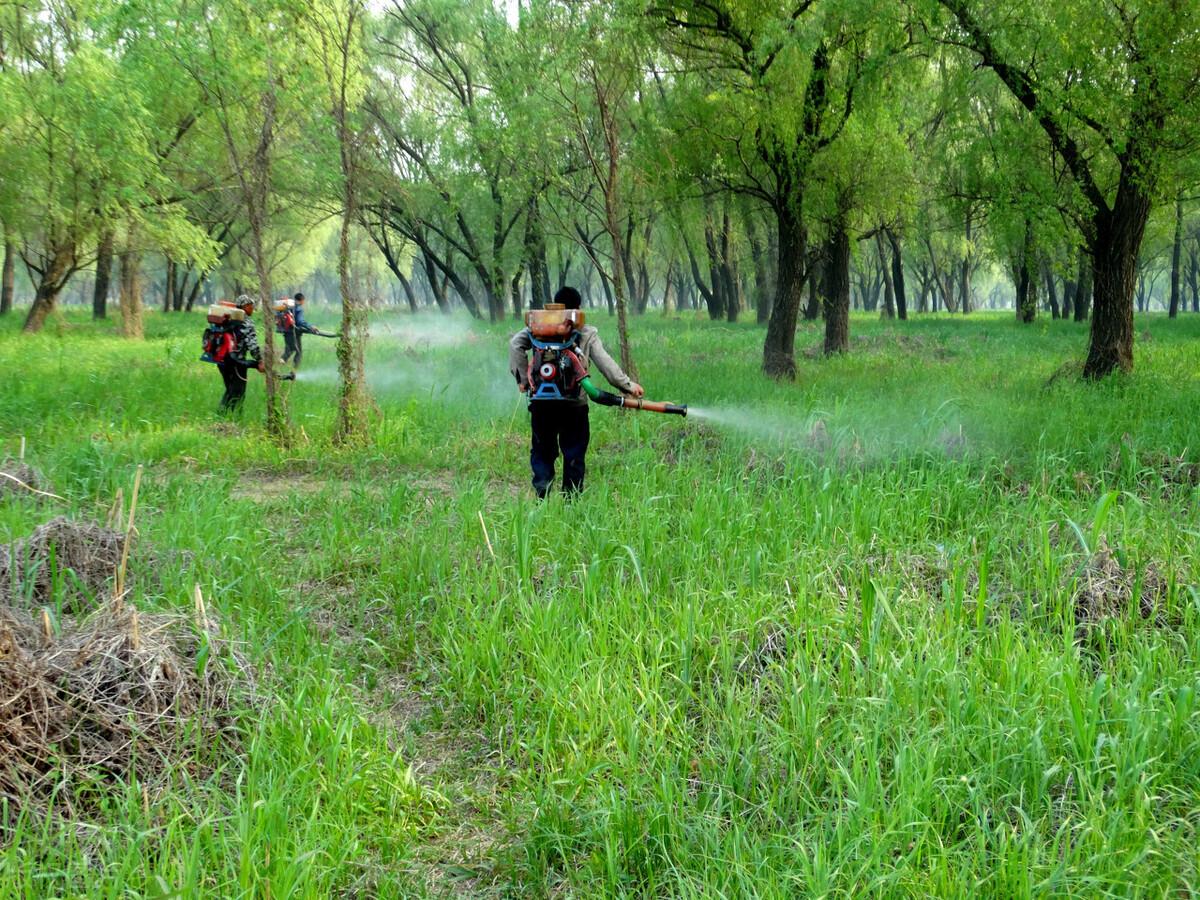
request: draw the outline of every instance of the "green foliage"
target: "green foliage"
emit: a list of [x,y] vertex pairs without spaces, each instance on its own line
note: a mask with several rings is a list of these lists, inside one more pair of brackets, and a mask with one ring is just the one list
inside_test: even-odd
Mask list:
[[[72,315],[65,333],[19,340],[0,323],[0,365],[23,372],[0,397],[0,434],[27,436],[28,457],[67,504],[11,496],[0,508],[3,542],[61,511],[91,517],[146,463],[138,531],[165,566],[133,558],[135,601],[148,608],[187,606],[195,581],[265,674],[258,703],[240,717],[247,753],[211,784],[179,782],[163,795],[118,790],[98,832],[28,825],[0,850],[0,896],[265,896],[437,896],[455,887],[481,894],[604,896],[970,895],[1184,894],[1195,887],[1198,593],[1195,399],[1178,374],[1200,366],[1198,322],[1147,317],[1138,373],[1096,387],[1053,376],[1078,355],[1072,326],[981,314],[966,322],[934,316],[901,325],[856,318],[854,353],[831,361],[801,355],[796,385],[758,377],[755,327],[640,319],[631,328],[651,396],[687,401],[718,418],[677,420],[595,409],[587,491],[574,505],[528,497],[526,417],[500,359],[507,330],[458,320],[382,318],[367,361],[379,407],[369,451],[333,447],[335,389],[329,345],[310,345],[289,405],[312,442],[283,452],[261,438],[261,384],[255,379],[241,425],[216,421],[217,373],[193,361],[200,318],[147,315],[147,345],[132,348]],[[1092,620],[1078,599],[1091,553],[1105,545],[1154,611],[1144,616],[1136,599]],[[460,338],[481,351],[479,366],[464,374]],[[803,348],[821,345],[817,331],[802,330]]]

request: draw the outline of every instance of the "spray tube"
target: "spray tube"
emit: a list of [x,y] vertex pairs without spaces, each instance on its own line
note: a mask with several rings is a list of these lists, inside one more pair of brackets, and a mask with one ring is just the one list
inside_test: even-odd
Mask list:
[[590,376],[584,376],[579,384],[590,399],[600,405],[621,407],[629,409],[679,415],[686,417],[688,411],[687,406],[620,396],[600,389],[591,381]]

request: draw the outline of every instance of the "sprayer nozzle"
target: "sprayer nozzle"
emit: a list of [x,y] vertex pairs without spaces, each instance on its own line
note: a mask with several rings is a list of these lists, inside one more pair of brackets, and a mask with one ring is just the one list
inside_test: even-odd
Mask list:
[[688,413],[688,408],[686,404],[677,405],[673,404],[668,404],[664,411],[670,414],[675,414],[686,417]]

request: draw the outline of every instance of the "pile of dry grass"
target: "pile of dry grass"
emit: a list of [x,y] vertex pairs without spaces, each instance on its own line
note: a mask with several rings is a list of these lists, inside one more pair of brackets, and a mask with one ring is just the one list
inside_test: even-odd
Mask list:
[[[54,519],[10,551],[8,567],[34,579],[32,591],[21,587],[0,597],[0,802],[7,801],[7,828],[20,813],[88,818],[107,787],[135,777],[144,785],[152,785],[183,770],[202,778],[226,755],[233,735],[233,700],[253,688],[250,668],[207,612],[197,588],[195,614],[143,614],[132,605],[112,598],[104,588],[120,556],[121,534],[94,526]],[[65,609],[57,622],[39,601],[48,597],[49,582],[40,580],[53,550],[60,565],[70,565],[95,598],[89,610],[78,604]]]
[[1168,594],[1168,582],[1156,566],[1150,562],[1139,574],[1133,566],[1124,567],[1113,551],[1102,541],[1078,576],[1073,598],[1077,629],[1077,637],[1082,638],[1093,627],[1108,619],[1125,619],[1132,611],[1136,600],[1138,613],[1141,618],[1158,622],[1160,618],[1160,609]]
[[0,500],[7,499],[11,496],[27,495],[31,494],[36,495],[43,491],[43,480],[39,472],[31,466],[23,462],[10,459],[0,460]]
[[[121,532],[93,524],[57,517],[39,527],[27,538],[0,547],[0,603],[41,606],[61,601],[63,611],[75,615],[86,611],[108,592],[111,579],[120,562],[124,538]],[[55,584],[59,585],[58,598],[54,598]]]

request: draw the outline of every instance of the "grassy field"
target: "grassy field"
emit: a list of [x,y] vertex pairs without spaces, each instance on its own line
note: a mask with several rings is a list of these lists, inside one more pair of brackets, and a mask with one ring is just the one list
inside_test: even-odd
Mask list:
[[[304,379],[286,388],[297,443],[281,450],[264,438],[257,377],[240,423],[217,418],[218,373],[197,361],[201,319],[152,315],[138,345],[74,315],[39,337],[18,336],[15,318],[0,324],[0,457],[26,435],[29,459],[64,500],[0,499],[0,540],[15,539],[60,512],[100,520],[144,464],[139,542],[172,564],[133,563],[134,602],[147,609],[188,609],[197,582],[260,670],[259,697],[238,714],[244,743],[236,758],[200,784],[178,777],[169,789],[114,788],[94,828],[26,820],[0,846],[0,897],[154,897],[497,896],[860,897],[1193,896],[1200,892],[1200,587],[1200,320],[1139,317],[1136,374],[1093,386],[1077,381],[1086,335],[1072,322],[1019,326],[1007,316],[852,322],[853,352],[842,359],[801,358],[796,384],[774,384],[757,373],[762,332],[752,326],[650,318],[634,321],[634,350],[649,397],[691,403],[704,414],[684,420],[593,408],[587,491],[578,502],[535,502],[528,484],[526,413],[504,368],[507,328],[394,317],[378,321],[368,357],[378,405],[369,449],[333,447],[333,342],[307,341]],[[801,350],[820,345],[818,331],[801,329]],[[611,347],[616,327],[597,317]]]

